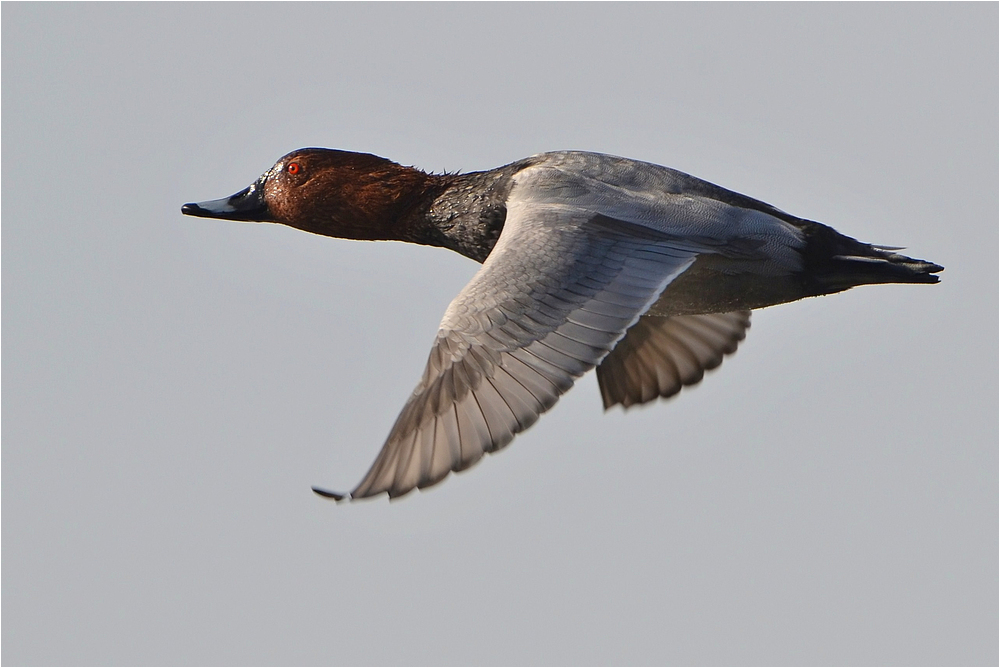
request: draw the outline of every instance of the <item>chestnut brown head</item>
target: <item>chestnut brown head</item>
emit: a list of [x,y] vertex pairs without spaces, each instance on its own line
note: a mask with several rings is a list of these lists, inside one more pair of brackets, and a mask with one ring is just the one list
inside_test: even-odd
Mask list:
[[375,155],[320,148],[303,148],[287,154],[250,186],[228,198],[184,205],[181,212],[188,215],[242,221],[275,222],[323,235],[354,239],[395,239],[399,236],[395,229],[409,208],[422,198],[433,177],[413,168],[407,168]]

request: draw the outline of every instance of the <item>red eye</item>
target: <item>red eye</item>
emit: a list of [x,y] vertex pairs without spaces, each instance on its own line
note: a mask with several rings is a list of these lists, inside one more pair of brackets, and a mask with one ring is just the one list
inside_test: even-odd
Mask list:
[[292,162],[287,165],[287,172],[290,174],[297,174],[301,171],[301,167],[299,163],[295,162]]

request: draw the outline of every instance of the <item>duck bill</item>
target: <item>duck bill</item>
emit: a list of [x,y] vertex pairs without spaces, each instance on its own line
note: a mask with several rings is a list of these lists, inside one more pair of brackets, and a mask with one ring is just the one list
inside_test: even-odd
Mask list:
[[183,215],[239,221],[258,222],[276,222],[264,198],[264,178],[262,177],[247,188],[227,198],[194,203],[183,204],[181,211]]

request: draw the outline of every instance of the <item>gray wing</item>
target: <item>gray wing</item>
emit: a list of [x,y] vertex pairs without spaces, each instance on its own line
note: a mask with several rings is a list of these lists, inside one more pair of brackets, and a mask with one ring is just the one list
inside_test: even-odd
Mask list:
[[735,352],[750,325],[750,310],[728,313],[663,317],[649,316],[643,317],[627,331],[626,335],[602,361],[597,368],[597,377],[605,409],[621,404],[624,408],[675,395],[684,387],[700,382],[706,370],[714,369],[722,363],[724,356]]
[[[391,498],[440,482],[449,472],[467,469],[485,454],[504,447],[520,432],[532,425],[581,375],[596,366],[674,277],[689,267],[697,252],[668,236],[565,204],[508,202],[508,217],[498,244],[475,277],[448,307],[430,355],[424,376],[402,410],[372,468],[349,496],[357,499],[387,492]],[[343,495],[315,490],[337,499]]]

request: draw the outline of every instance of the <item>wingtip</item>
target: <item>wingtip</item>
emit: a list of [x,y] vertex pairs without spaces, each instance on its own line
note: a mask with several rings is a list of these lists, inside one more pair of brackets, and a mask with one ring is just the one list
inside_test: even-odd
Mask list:
[[345,499],[350,498],[350,494],[339,493],[313,486],[311,488],[313,492],[319,496],[339,502]]

